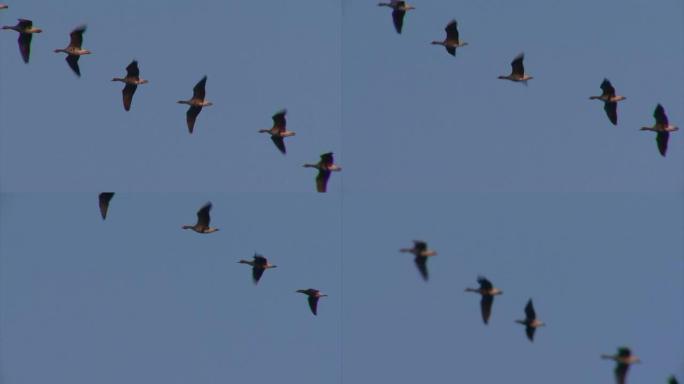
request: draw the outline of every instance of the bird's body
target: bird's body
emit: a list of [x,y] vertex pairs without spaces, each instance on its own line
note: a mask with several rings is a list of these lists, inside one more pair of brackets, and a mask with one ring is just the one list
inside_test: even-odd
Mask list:
[[524,58],[524,53],[520,53],[519,55],[515,57],[511,64],[512,69],[511,74],[504,76],[499,76],[498,79],[504,79],[516,82],[522,82],[527,85],[527,81],[533,79],[533,77],[525,73],[524,68],[523,62]]
[[526,334],[531,343],[533,341],[536,328],[546,325],[542,321],[538,320],[533,306],[532,299],[529,299],[528,303],[526,304],[525,311],[526,318],[523,320],[516,320],[516,322],[520,324],[525,325],[526,329]]
[[286,115],[287,111],[283,109],[272,116],[273,122],[272,128],[268,129],[262,129],[258,131],[261,133],[268,133],[271,135],[271,139],[275,145],[281,153],[286,154],[286,149],[283,138],[287,137],[294,136],[295,132],[286,130]]
[[626,376],[630,365],[635,364],[641,362],[639,358],[631,354],[631,350],[626,347],[620,347],[617,354],[613,355],[609,355],[605,354],[600,356],[604,359],[608,359],[612,360],[616,362],[616,366],[614,371],[616,382],[616,384],[626,384]]
[[446,36],[443,41],[432,41],[431,44],[436,45],[440,45],[444,46],[447,51],[450,55],[455,56],[456,52],[456,48],[462,47],[468,45],[468,43],[460,40],[459,37],[459,33],[457,28],[457,24],[456,20],[451,20],[445,28]]
[[115,193],[111,192],[104,192],[99,194],[98,199],[99,207],[102,219],[105,220],[107,215],[108,211],[109,204]]
[[389,3],[382,2],[378,3],[378,6],[385,6],[393,9],[392,16],[393,20],[393,24],[397,33],[401,34],[403,27],[403,22],[405,15],[407,11],[415,9],[415,7],[408,5],[405,1],[397,0],[390,0]]
[[17,25],[13,26],[3,26],[2,29],[6,29],[13,30],[19,33],[18,41],[18,45],[22,58],[25,63],[29,62],[32,38],[33,34],[42,32],[42,29],[34,27],[32,21],[27,19],[18,19]]
[[311,288],[307,289],[300,289],[295,292],[306,294],[308,297],[308,302],[311,312],[315,315],[317,315],[317,304],[320,297],[324,297],[329,296],[325,294],[321,294],[319,290]]
[[66,48],[60,49],[55,49],[54,52],[59,53],[66,53],[67,55],[66,60],[69,66],[77,76],[81,76],[80,68],[78,64],[80,56],[93,53],[90,50],[82,48],[83,34],[86,30],[86,25],[81,25],[74,29],[70,34],[70,43]]
[[609,119],[613,125],[617,125],[618,118],[617,115],[617,104],[618,102],[626,99],[626,97],[617,95],[615,89],[612,85],[608,79],[604,79],[601,85],[602,94],[598,96],[591,96],[590,99],[593,100],[600,100],[604,102],[604,109]]
[[667,151],[670,132],[676,132],[679,128],[669,123],[669,121],[661,104],[658,104],[654,111],[655,124],[651,127],[642,127],[641,131],[652,131],[657,133],[656,140],[660,154],[664,157]]
[[266,258],[261,255],[255,253],[253,259],[254,260],[245,260],[243,259],[237,262],[239,263],[246,264],[252,266],[252,275],[254,284],[257,284],[266,269],[274,268],[278,267],[270,263]]
[[428,248],[426,242],[418,240],[414,240],[414,248],[404,248],[400,249],[400,252],[411,253],[415,256],[414,261],[423,279],[427,281],[429,276],[427,268],[427,259],[432,256],[436,256],[437,252]]
[[128,74],[123,78],[113,78],[112,81],[116,81],[126,83],[122,91],[124,109],[129,112],[132,100],[132,99],[138,85],[140,85],[148,83],[148,80],[142,79],[139,76],[139,69],[137,61],[133,60],[126,68]]
[[186,114],[186,120],[189,133],[192,134],[193,132],[196,119],[203,107],[210,106],[214,103],[205,100],[207,75],[205,76],[193,87],[193,97],[188,100],[181,100],[176,103],[185,104],[190,106]]
[[341,171],[341,167],[335,164],[334,165],[333,152],[329,152],[321,155],[320,160],[317,164],[303,164],[304,167],[314,168],[318,169],[319,172],[316,178],[317,192],[323,193],[327,191],[327,183],[330,176],[331,172],[336,172]]
[[491,309],[493,304],[494,296],[499,295],[503,293],[499,288],[495,288],[489,280],[481,276],[478,278],[479,288],[466,288],[465,291],[477,293],[481,295],[481,312],[482,318],[485,324],[489,324],[488,323],[491,313]]
[[212,203],[208,201],[197,213],[197,223],[194,225],[185,225],[181,228],[186,229],[190,229],[198,233],[206,234],[218,231],[220,229],[216,228],[210,227],[210,211],[212,208]]

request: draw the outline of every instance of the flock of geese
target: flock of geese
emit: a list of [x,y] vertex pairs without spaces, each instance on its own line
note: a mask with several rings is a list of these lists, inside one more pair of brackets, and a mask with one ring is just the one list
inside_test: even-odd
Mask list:
[[[641,130],[656,132],[656,141],[659,153],[664,157],[667,151],[669,136],[670,132],[678,131],[678,127],[669,123],[664,107],[658,103],[654,111],[655,124],[650,127],[642,127]],[[601,84],[602,94],[598,96],[593,96],[589,98],[604,101],[604,109],[611,123],[616,126],[618,121],[617,112],[617,102],[627,99],[623,96],[617,96],[614,88],[608,79],[604,79]],[[446,34],[444,41],[432,41],[431,44],[444,46],[449,55],[455,56],[457,48],[463,47],[469,44],[459,38],[458,24],[456,20],[451,20],[444,29]],[[378,3],[378,6],[391,8],[393,24],[397,33],[402,34],[404,19],[407,12],[416,8],[400,0],[392,0],[388,3],[384,2]],[[512,69],[510,75],[502,75],[497,78],[516,82],[520,82],[526,85],[533,77],[525,72],[523,62],[525,54],[519,53],[510,64]]]
[[[79,62],[80,56],[92,54],[90,50],[82,48],[86,25],[81,25],[71,31],[69,44],[66,48],[54,49],[55,53],[65,53],[68,65],[77,76],[81,76]],[[199,114],[204,107],[212,106],[212,102],[206,100],[206,75],[194,86],[192,98],[177,103],[189,105],[186,115],[187,130],[192,134]],[[657,147],[662,156],[666,155],[670,132],[678,131],[678,127],[670,124],[662,105],[658,103],[654,112],[655,124],[650,127],[642,127],[641,130],[656,132]],[[492,282],[481,275],[477,280],[479,288],[466,288],[465,292],[472,292],[481,295],[480,308],[483,323],[488,324],[495,296],[503,294],[502,290],[493,286]],[[149,82],[141,78],[137,60],[133,60],[126,68],[126,77],[111,79],[125,84],[122,90],[123,106],[126,111],[130,110],[133,98],[138,86]],[[1,27],[19,32],[18,44],[21,57],[25,63],[29,63],[33,34],[42,33],[41,29],[33,26],[33,21],[19,18],[17,25]],[[273,126],[269,129],[260,129],[258,133],[268,133],[275,147],[283,154],[287,153],[284,138],[296,135],[287,128],[286,116],[287,112],[284,108],[273,115]],[[604,102],[604,110],[610,122],[614,125],[618,124],[617,103],[627,98],[617,95],[614,87],[608,79],[604,79],[600,86],[603,94],[589,98]],[[328,180],[332,172],[340,171],[341,167],[335,164],[332,151],[321,155],[317,163],[302,166],[317,169],[316,188],[317,192],[326,192]],[[616,361],[615,376],[617,384],[625,384],[629,366],[641,362],[627,347],[620,347],[615,355],[601,355],[602,358]],[[399,251],[413,254],[416,267],[424,280],[428,280],[427,258],[438,255],[436,251],[429,249],[426,242],[415,240],[412,248],[403,248]],[[455,56],[457,48],[461,48],[469,44],[460,39],[456,20],[451,20],[445,28],[446,37],[441,41],[432,41],[431,45],[442,45],[450,55]],[[197,210],[197,222],[193,225],[183,225],[181,228],[203,234],[209,234],[220,230],[210,226],[210,212],[213,205],[209,202]],[[393,24],[397,33],[401,34],[406,13],[416,8],[404,1],[392,0],[377,5],[391,8]],[[537,318],[531,297],[524,308],[525,318],[515,322],[524,325],[527,338],[533,342],[536,329],[546,324]],[[253,282],[257,285],[265,271],[276,267],[262,255],[256,253],[251,260],[242,259],[237,263],[251,265]],[[511,73],[498,78],[525,84],[534,77],[525,72],[523,61],[525,56],[521,53],[511,61]],[[310,311],[316,316],[319,298],[327,296],[316,289],[308,288],[295,291],[307,295]],[[100,212],[103,220],[107,217],[110,202],[114,196],[113,192],[100,193],[98,199]],[[677,384],[677,379],[672,375],[668,383]],[[8,5],[0,4],[0,9],[7,9]]]
[[[80,25],[70,32],[70,43],[64,48],[55,49],[54,53],[66,53],[66,61],[73,72],[80,78],[81,74],[79,63],[80,56],[92,54],[90,50],[82,48],[83,42],[83,36],[87,29],[85,25]],[[186,122],[189,133],[193,133],[198,116],[204,107],[208,107],[214,104],[206,99],[206,88],[207,76],[205,75],[193,88],[193,96],[187,100],[180,100],[176,103],[189,105],[186,115]],[[116,77],[111,80],[115,82],[121,82],[125,84],[122,93],[123,106],[125,111],[130,111],[133,97],[139,85],[146,84],[150,81],[140,78],[140,71],[137,60],[133,60],[126,68],[126,76],[122,78]],[[42,29],[33,26],[33,20],[21,18],[15,26],[4,25],[2,30],[13,30],[19,33],[18,41],[19,51],[24,62],[28,64],[30,59],[31,45],[33,34],[42,33]],[[284,139],[295,135],[295,132],[287,129],[286,115],[287,111],[283,109],[272,116],[273,126],[269,129],[260,129],[258,133],[269,133],[272,141],[276,147],[283,155],[287,153]],[[315,179],[317,192],[323,193],[327,192],[327,184],[332,172],[341,171],[341,167],[334,163],[333,152],[326,152],[320,156],[320,160],[314,164],[305,164],[303,166],[317,169],[318,173]],[[8,5],[0,4],[0,9],[7,9]]]

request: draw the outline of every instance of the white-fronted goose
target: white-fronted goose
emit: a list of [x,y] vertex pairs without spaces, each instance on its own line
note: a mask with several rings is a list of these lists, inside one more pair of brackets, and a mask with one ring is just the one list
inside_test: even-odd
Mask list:
[[652,131],[657,133],[656,140],[659,152],[664,157],[667,151],[670,132],[678,131],[679,127],[669,124],[669,122],[664,109],[661,104],[658,104],[655,109],[653,115],[655,119],[655,123],[653,127],[642,127],[641,131]]
[[492,305],[493,305],[494,296],[499,295],[503,293],[499,288],[495,288],[489,280],[484,277],[480,276],[477,280],[480,285],[480,288],[466,288],[465,291],[468,292],[473,292],[477,293],[481,295],[481,312],[482,318],[485,324],[487,324],[491,314]]
[[245,260],[243,259],[237,262],[239,263],[246,264],[252,266],[252,276],[254,284],[257,284],[266,269],[276,268],[277,266],[270,263],[266,258],[259,254],[255,253],[253,259],[254,260]]
[[319,170],[319,172],[316,178],[316,183],[317,191],[324,194],[327,190],[327,185],[331,172],[336,171],[334,172],[341,171],[341,167],[335,164],[334,165],[333,152],[329,152],[321,155],[320,160],[317,164],[304,164],[303,167],[308,167],[315,168]]
[[14,26],[3,26],[2,29],[10,29],[15,31],[19,33],[18,41],[18,45],[22,58],[25,63],[29,62],[31,46],[32,36],[35,33],[41,33],[43,29],[33,27],[33,21],[26,19],[18,19],[18,24]]
[[389,3],[380,2],[377,6],[385,6],[389,7],[393,9],[392,16],[393,20],[393,24],[397,33],[401,34],[403,26],[403,22],[405,15],[407,11],[415,9],[415,7],[408,5],[405,1],[395,0],[390,0]]
[[625,347],[618,347],[618,353],[614,355],[609,355],[605,354],[600,356],[604,359],[609,359],[614,361],[617,363],[614,371],[616,382],[618,384],[626,384],[626,376],[630,365],[641,362],[639,358],[631,354],[630,348]]
[[325,297],[329,295],[325,294],[321,294],[319,290],[311,288],[307,289],[300,289],[295,292],[306,294],[308,297],[308,303],[312,313],[317,316],[317,304],[320,297]]
[[468,45],[468,43],[464,42],[459,39],[459,33],[457,27],[457,21],[452,19],[445,28],[446,36],[444,41],[432,41],[432,45],[440,45],[444,46],[446,50],[450,55],[455,56],[456,52],[456,48],[461,47]]
[[404,248],[400,249],[400,252],[411,253],[415,256],[414,261],[423,279],[427,281],[429,276],[428,275],[427,265],[426,265],[428,257],[435,256],[437,255],[437,252],[428,248],[426,242],[418,240],[413,240],[414,246],[413,248]]
[[194,225],[185,225],[181,228],[186,229],[190,229],[198,233],[206,234],[214,232],[219,230],[218,228],[214,228],[210,227],[210,211],[212,208],[212,203],[208,201],[203,207],[198,210],[197,215],[197,223]]
[[621,101],[626,99],[626,97],[616,95],[615,89],[607,78],[605,78],[601,84],[602,94],[599,96],[591,96],[590,99],[595,99],[600,100],[604,102],[604,110],[609,119],[613,125],[617,125],[618,118],[617,113],[617,102]]
[[284,137],[294,136],[295,132],[286,130],[286,116],[287,110],[283,109],[272,116],[273,121],[273,125],[271,129],[262,129],[258,131],[261,133],[268,133],[271,135],[271,139],[275,145],[280,151],[282,154],[286,154],[286,148],[284,142]]
[[113,78],[112,81],[117,81],[122,82],[126,84],[122,90],[123,102],[124,109],[129,112],[132,100],[132,99],[138,85],[144,84],[148,83],[148,80],[140,79],[139,74],[138,62],[134,60],[126,67],[127,75],[123,78]]
[[91,51],[87,49],[82,49],[83,33],[87,30],[86,25],[81,25],[74,29],[70,34],[70,43],[65,49],[55,49],[54,52],[59,53],[67,53],[66,60],[69,66],[77,76],[81,77],[80,69],[78,63],[80,56],[84,55],[91,54]]
[[527,81],[533,79],[533,77],[527,74],[525,74],[523,62],[524,58],[524,53],[520,53],[519,55],[515,57],[511,63],[512,71],[510,75],[504,76],[499,76],[498,79],[505,79],[510,80],[516,82],[522,82],[527,85]]
[[538,320],[533,306],[532,299],[530,298],[524,310],[526,316],[524,320],[516,320],[516,322],[520,324],[525,325],[525,329],[527,337],[532,343],[533,341],[536,328],[546,325],[542,321]]
[[211,106],[213,103],[205,100],[205,90],[207,78],[206,75],[193,87],[193,97],[189,100],[181,100],[177,102],[180,104],[186,104],[190,106],[186,114],[187,126],[190,134],[192,135],[196,119],[203,107]]
[[109,204],[115,193],[111,192],[102,192],[104,193],[100,193],[98,197],[99,207],[102,219],[105,220],[107,215]]

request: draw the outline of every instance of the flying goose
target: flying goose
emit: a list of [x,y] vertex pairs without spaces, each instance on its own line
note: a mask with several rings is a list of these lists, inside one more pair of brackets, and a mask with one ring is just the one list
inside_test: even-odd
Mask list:
[[427,264],[428,257],[437,255],[436,251],[428,249],[426,242],[418,240],[413,240],[414,246],[413,248],[404,248],[400,249],[400,252],[411,253],[416,256],[415,257],[414,261],[423,279],[426,281],[428,280],[428,272],[426,262]]
[[466,288],[465,291],[468,292],[473,292],[477,293],[481,295],[481,312],[482,318],[485,324],[487,324],[490,316],[494,298],[494,296],[499,295],[503,293],[499,288],[495,288],[489,280],[484,277],[480,276],[477,280],[480,286],[479,288]]
[[678,127],[670,124],[663,108],[661,104],[658,104],[655,109],[653,115],[655,119],[655,123],[653,127],[642,127],[641,131],[652,131],[657,133],[656,140],[659,152],[664,157],[666,154],[668,146],[669,134],[679,129]]
[[210,227],[210,211],[212,208],[212,202],[207,202],[203,207],[198,210],[197,215],[197,223],[194,225],[185,225],[181,228],[186,229],[190,229],[198,233],[206,234],[207,233],[211,233],[219,230],[218,228],[214,228]]
[[515,57],[511,63],[512,71],[510,75],[504,76],[499,76],[498,79],[505,79],[510,80],[516,82],[522,82],[527,85],[527,81],[533,79],[533,77],[525,73],[523,63],[524,57],[524,53],[520,53],[519,55]]
[[246,264],[252,266],[252,275],[254,284],[257,284],[266,269],[274,268],[278,267],[276,265],[270,264],[266,258],[259,254],[255,253],[253,259],[254,260],[245,260],[243,259],[237,262],[239,263]]
[[206,74],[193,88],[193,97],[189,100],[181,100],[176,103],[182,104],[186,104],[190,106],[186,114],[187,126],[190,134],[192,135],[196,119],[203,107],[210,106],[214,103],[205,100],[205,89],[207,78]]
[[617,102],[627,99],[623,96],[616,96],[616,92],[615,89],[607,78],[605,78],[601,84],[602,94],[599,96],[591,96],[590,99],[595,99],[600,100],[604,102],[604,109],[609,119],[613,125],[617,125],[618,118],[617,113]]
[[377,6],[385,6],[389,7],[393,9],[392,16],[395,29],[398,34],[401,34],[402,29],[403,25],[403,20],[405,15],[407,11],[415,9],[415,7],[408,5],[405,1],[397,0],[390,0],[389,3],[380,2]]
[[103,220],[105,220],[107,215],[109,205],[110,201],[114,195],[114,193],[112,192],[104,192],[99,194],[98,199],[100,212]]
[[455,56],[456,52],[456,48],[461,47],[468,45],[468,43],[463,41],[459,40],[459,33],[457,27],[457,20],[451,20],[445,28],[446,36],[444,41],[432,41],[432,45],[440,45],[444,46],[447,51],[450,55]]
[[287,110],[283,109],[272,116],[273,122],[273,127],[270,129],[262,129],[258,131],[261,133],[268,133],[271,135],[271,139],[275,145],[280,151],[282,154],[286,154],[286,148],[284,142],[284,137],[294,136],[295,132],[286,130],[286,116]]
[[626,376],[630,365],[641,362],[639,358],[631,354],[630,348],[624,347],[619,347],[617,355],[610,355],[604,354],[600,356],[604,359],[609,359],[614,361],[617,363],[614,371],[616,382],[618,384],[626,384]]
[[122,90],[123,100],[124,109],[129,112],[132,100],[132,99],[138,85],[144,84],[148,83],[148,80],[140,79],[139,74],[138,62],[134,60],[126,67],[127,75],[123,78],[113,78],[112,81],[117,81],[122,82],[126,84]]
[[325,294],[321,294],[319,290],[311,288],[305,290],[303,289],[298,290],[295,292],[306,294],[308,297],[308,303],[312,313],[317,316],[317,304],[320,297],[325,297],[329,295]]
[[525,314],[526,316],[524,320],[516,320],[516,324],[517,323],[525,325],[526,329],[525,329],[527,337],[532,343],[533,341],[536,328],[546,325],[542,321],[538,320],[533,306],[531,297],[525,307]]
[[327,185],[331,172],[336,171],[341,171],[341,167],[340,167],[334,163],[333,155],[332,151],[321,155],[320,160],[317,164],[304,164],[303,167],[315,168],[319,170],[316,180],[317,192],[323,193],[327,191]]
[[8,5],[4,4],[0,4],[0,9],[5,9],[9,8]]
[[[41,33],[43,29],[33,27],[33,21],[26,19],[18,19],[18,24],[14,26],[3,26],[2,29],[10,29],[15,31],[19,33],[18,41],[18,45],[22,58],[25,63],[29,62],[30,53],[32,37],[34,33]],[[3,8],[8,8],[5,4]],[[2,9],[1,5],[0,9]]]
[[80,56],[84,55],[91,54],[91,50],[83,49],[82,50],[83,34],[86,30],[86,25],[81,25],[74,29],[70,34],[70,43],[65,49],[55,49],[54,52],[58,53],[62,52],[67,54],[66,60],[69,66],[77,76],[81,77],[80,69],[78,63]]

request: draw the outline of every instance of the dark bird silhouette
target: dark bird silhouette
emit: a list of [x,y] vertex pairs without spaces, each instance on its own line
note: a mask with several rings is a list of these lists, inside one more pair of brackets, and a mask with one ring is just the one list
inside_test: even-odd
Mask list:
[[112,81],[117,81],[125,83],[125,85],[122,91],[124,110],[129,111],[130,110],[132,99],[138,85],[140,85],[148,83],[148,80],[140,79],[139,74],[138,62],[134,60],[126,67],[127,75],[123,78],[113,78]]
[[245,260],[243,259],[237,262],[240,263],[247,264],[252,266],[252,275],[254,284],[257,284],[266,269],[275,268],[278,266],[270,264],[266,258],[261,255],[255,253],[253,259],[254,260]]
[[2,29],[10,29],[15,31],[19,33],[18,41],[18,45],[22,58],[25,63],[29,63],[30,54],[32,38],[34,33],[41,33],[43,29],[33,27],[33,21],[26,19],[18,19],[18,24],[14,26],[3,26]]
[[527,85],[527,81],[533,79],[533,77],[525,73],[523,62],[524,58],[524,53],[520,53],[519,55],[515,57],[511,64],[512,70],[510,75],[504,76],[499,76],[498,79],[505,79],[510,80],[516,82],[522,82]]
[[630,365],[633,364],[640,363],[641,362],[639,358],[631,354],[630,348],[624,347],[620,347],[617,354],[613,355],[609,355],[605,354],[600,356],[604,359],[609,359],[614,361],[617,363],[614,371],[616,382],[618,384],[626,384],[626,376]]
[[385,6],[389,7],[393,9],[392,16],[393,20],[393,24],[397,33],[401,34],[402,31],[404,18],[407,11],[415,9],[415,7],[408,5],[405,1],[395,0],[390,0],[389,4],[384,2],[378,3],[378,6]]
[[182,104],[186,104],[190,106],[186,114],[186,120],[189,133],[192,134],[194,129],[195,122],[203,107],[211,106],[213,103],[205,100],[205,91],[207,76],[205,76],[193,87],[193,97],[189,100],[181,100],[176,103]]
[[440,45],[444,46],[446,50],[450,55],[455,56],[457,48],[462,47],[468,45],[468,43],[464,42],[459,39],[459,34],[456,20],[451,20],[445,28],[446,36],[443,41],[432,41],[432,45]]
[[70,34],[70,43],[65,49],[55,49],[54,52],[58,53],[60,52],[67,53],[66,60],[69,66],[77,76],[81,76],[80,68],[78,63],[80,56],[93,53],[90,50],[82,49],[83,34],[86,30],[86,25],[81,25],[74,29]]
[[473,292],[477,293],[481,295],[481,312],[482,318],[485,324],[487,324],[491,314],[492,305],[493,305],[494,296],[499,295],[503,293],[499,288],[495,288],[489,280],[484,277],[480,276],[477,280],[480,286],[479,288],[466,288],[465,291],[468,292]]
[[591,96],[590,99],[600,100],[604,102],[604,110],[609,119],[613,125],[617,125],[618,118],[617,113],[617,102],[627,99],[623,96],[617,96],[615,89],[612,85],[608,79],[604,79],[600,86],[602,90],[602,94],[599,96]]
[[275,145],[282,154],[286,154],[286,148],[284,142],[284,137],[294,136],[295,132],[286,130],[286,116],[287,110],[283,109],[272,116],[273,124],[272,128],[268,129],[262,129],[258,131],[261,133],[268,133],[271,135],[271,139]]
[[98,199],[100,212],[103,220],[107,219],[106,218],[110,202],[114,195],[114,193],[112,192],[104,192],[99,194]]
[[400,249],[400,252],[411,253],[415,256],[414,261],[423,279],[426,281],[428,280],[427,259],[429,257],[437,255],[436,251],[428,249],[426,242],[418,240],[413,240],[414,246],[413,248],[404,248]]
[[206,234],[207,233],[211,233],[219,230],[218,228],[214,228],[210,227],[210,211],[212,208],[212,203],[208,201],[203,207],[198,210],[197,215],[197,223],[194,225],[185,225],[181,228],[186,229],[190,229],[198,233]]
[[335,164],[334,165],[333,152],[329,152],[321,155],[320,160],[317,164],[305,164],[302,166],[318,169],[318,174],[316,178],[316,187],[318,192],[323,193],[327,192],[327,185],[331,172],[336,171],[341,171],[341,167]]
[[655,123],[653,127],[642,127],[641,131],[652,131],[657,133],[656,140],[659,152],[664,158],[667,152],[670,133],[678,130],[679,128],[669,123],[669,122],[664,109],[661,104],[658,104],[655,109],[653,115],[655,119]]
[[524,320],[516,320],[516,322],[520,324],[525,325],[526,334],[528,339],[533,342],[535,332],[537,328],[545,325],[544,323],[537,319],[535,311],[533,305],[531,297],[525,307],[525,314],[526,316]]
[[319,298],[329,296],[325,294],[321,294],[319,290],[311,288],[307,289],[300,289],[295,292],[306,294],[308,297],[308,303],[312,313],[317,316],[317,306]]

